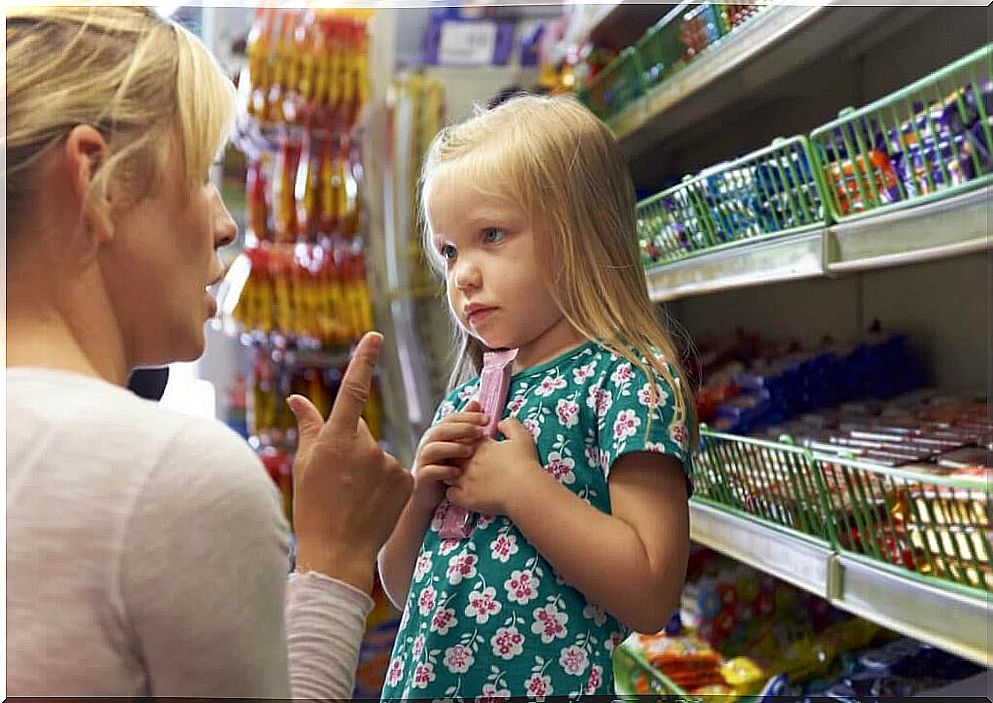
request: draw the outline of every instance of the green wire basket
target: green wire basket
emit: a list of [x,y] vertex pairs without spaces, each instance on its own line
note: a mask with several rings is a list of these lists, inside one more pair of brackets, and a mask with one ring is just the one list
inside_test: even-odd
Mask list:
[[589,84],[580,88],[577,92],[578,99],[590,109],[599,118],[604,121],[618,114],[637,99],[643,93],[642,76],[643,71],[639,55],[634,47],[627,47],[617,57],[601,70]]
[[841,112],[838,119],[814,130],[810,137],[819,172],[823,177],[831,216],[838,222],[880,211],[922,203],[984,185],[993,180],[993,141],[991,137],[993,98],[993,43],[904,88],[858,110],[848,109]]
[[826,211],[822,184],[813,160],[808,140],[803,135],[777,140],[771,145],[730,162],[713,167],[675,187],[640,202],[637,208],[637,232],[644,262],[648,265],[669,263],[694,254],[775,235],[787,235],[826,224]]
[[826,541],[832,537],[828,522],[824,518],[828,511],[824,488],[813,453],[808,449],[788,444],[715,432],[702,427],[700,431],[700,446],[692,462],[692,476],[694,487],[694,499],[714,506],[727,512],[742,514],[780,528],[784,528]]
[[952,586],[960,592],[987,598],[993,589],[993,565],[991,500],[993,493],[985,477],[953,477],[879,466],[855,460],[815,454],[832,508],[832,539],[838,551],[856,555],[944,588]]

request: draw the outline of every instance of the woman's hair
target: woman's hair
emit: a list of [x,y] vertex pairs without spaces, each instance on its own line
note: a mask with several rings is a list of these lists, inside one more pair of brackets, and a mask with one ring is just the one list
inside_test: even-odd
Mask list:
[[[439,169],[455,166],[459,177],[488,193],[520,203],[539,233],[534,255],[547,263],[547,287],[565,318],[582,336],[597,341],[631,362],[651,379],[653,370],[673,386],[677,419],[686,423],[692,438],[696,435],[688,383],[671,336],[661,324],[648,294],[636,240],[634,186],[617,142],[605,125],[572,97],[522,96],[513,98],[462,123],[445,128],[430,146],[421,174],[421,215],[424,225],[424,247],[433,266],[442,273],[446,266],[431,243],[425,194]],[[453,387],[480,373],[484,346],[456,323],[459,352],[449,384]]]
[[190,186],[202,182],[228,135],[233,115],[234,87],[199,40],[179,25],[163,19],[149,9],[137,7],[14,7],[6,9],[6,132],[8,233],[20,230],[30,215],[36,189],[35,167],[49,149],[62,141],[76,125],[90,125],[102,132],[110,145],[110,157],[98,167],[90,195],[100,197],[112,181],[125,187],[129,198],[139,199],[147,195],[161,166],[165,140],[170,129],[181,135],[186,174]]

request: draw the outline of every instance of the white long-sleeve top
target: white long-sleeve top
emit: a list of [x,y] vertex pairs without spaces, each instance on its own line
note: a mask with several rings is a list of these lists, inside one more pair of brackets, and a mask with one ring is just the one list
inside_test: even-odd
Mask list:
[[7,696],[167,696],[265,698],[351,698],[360,641],[372,602],[367,595],[340,582],[314,574],[288,576],[288,529],[276,489],[246,442],[220,423],[177,414],[106,382],[66,372],[27,368],[7,370],[6,596]]

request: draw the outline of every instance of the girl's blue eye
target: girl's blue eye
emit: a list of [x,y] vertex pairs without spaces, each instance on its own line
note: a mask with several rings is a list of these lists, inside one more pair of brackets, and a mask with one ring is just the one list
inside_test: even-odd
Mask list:
[[486,243],[495,243],[501,240],[504,236],[504,231],[494,228],[488,228],[483,231],[483,238]]
[[439,249],[439,253],[444,260],[449,261],[454,260],[456,254],[456,250],[454,246],[450,244],[443,244]]

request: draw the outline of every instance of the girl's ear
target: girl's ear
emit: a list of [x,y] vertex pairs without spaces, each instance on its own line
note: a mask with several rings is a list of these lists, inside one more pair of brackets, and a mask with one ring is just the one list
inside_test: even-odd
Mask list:
[[94,190],[94,183],[98,171],[109,159],[109,147],[103,135],[91,125],[77,125],[69,133],[65,141],[62,154],[69,183],[83,216],[85,230],[94,238],[93,245],[110,240],[113,235],[109,190],[99,193]]

